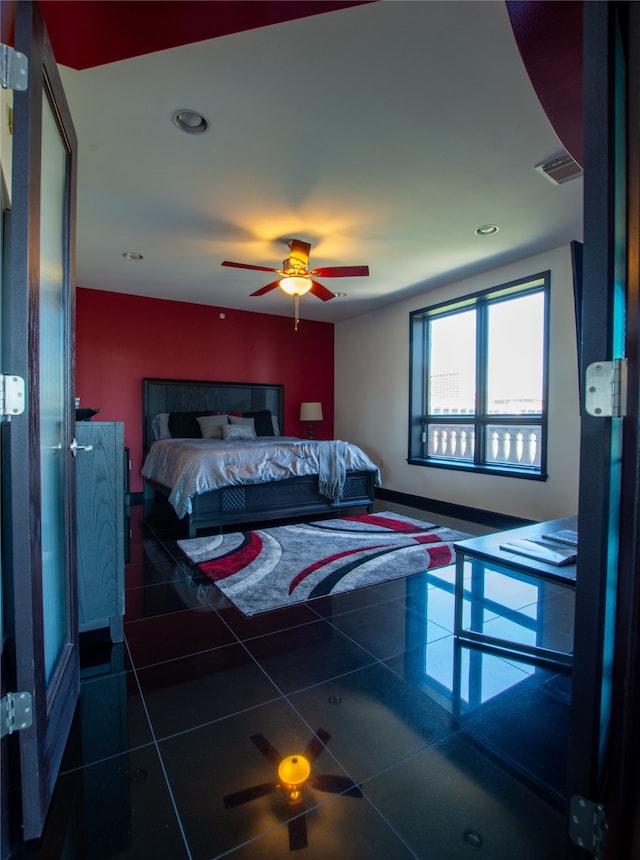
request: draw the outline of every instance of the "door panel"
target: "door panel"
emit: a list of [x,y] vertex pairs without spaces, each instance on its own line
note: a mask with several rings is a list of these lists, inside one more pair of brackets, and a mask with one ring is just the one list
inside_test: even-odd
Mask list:
[[65,579],[64,502],[65,461],[68,457],[63,433],[65,418],[64,341],[65,337],[64,278],[64,206],[67,165],[67,154],[49,101],[47,97],[43,101],[40,241],[39,360],[41,521],[44,636],[44,652],[47,682],[51,678],[66,643],[66,617],[68,598]]
[[41,834],[78,696],[79,683],[75,561],[75,471],[69,447],[74,429],[72,352],[74,325],[73,227],[75,216],[76,139],[56,67],[37,5],[26,1],[16,4],[15,48],[26,55],[30,65],[28,90],[14,93],[12,204],[8,219],[9,257],[3,287],[3,366],[26,380],[26,411],[3,425],[3,568],[10,629],[7,646],[16,665],[12,687],[33,693],[33,725],[17,734],[19,749],[23,839],[33,839]]
[[[575,617],[572,726],[569,761],[569,794],[593,797],[604,714],[602,709],[608,697],[602,696],[604,619],[610,561],[608,554],[609,540],[617,548],[617,521],[612,522],[613,534],[609,535],[611,483],[612,419],[590,417],[583,408],[581,423],[579,538]],[[612,168],[614,147],[610,132],[608,93],[612,85],[608,56],[608,15],[606,4],[594,3],[585,8],[585,55],[591,59],[585,66],[585,126],[589,131],[585,138],[584,208],[585,212],[581,331],[582,335],[582,381],[587,365],[599,360],[612,360],[613,282],[614,260],[611,217],[613,194]],[[583,401],[585,385],[581,385]]]

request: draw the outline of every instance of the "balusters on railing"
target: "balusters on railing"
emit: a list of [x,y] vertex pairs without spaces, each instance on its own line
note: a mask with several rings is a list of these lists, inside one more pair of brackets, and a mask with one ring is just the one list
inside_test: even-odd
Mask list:
[[458,435],[456,429],[451,429],[448,434],[448,456],[453,457],[457,456],[457,443]]
[[522,431],[518,431],[516,434],[516,438],[515,449],[516,459],[518,463],[522,463],[523,459],[524,447],[524,439]]
[[457,425],[431,425],[428,444],[428,456],[443,457],[454,459],[473,459],[474,451],[475,435],[474,431]]
[[463,459],[468,458],[473,459],[473,451],[474,435],[473,431],[462,430],[460,434],[461,440],[460,455]]
[[[539,466],[541,428],[533,427],[494,426],[488,429],[487,454],[487,462],[530,466]],[[475,447],[475,431],[466,425],[452,425],[438,424],[429,426],[428,443],[428,456],[455,459],[473,460]]]
[[539,465],[539,440],[541,429],[537,428],[493,427],[491,431],[490,459],[498,463],[512,464],[531,466]]
[[498,457],[499,449],[499,434],[495,431],[493,431],[490,436],[489,455],[488,459],[493,461],[497,461]]

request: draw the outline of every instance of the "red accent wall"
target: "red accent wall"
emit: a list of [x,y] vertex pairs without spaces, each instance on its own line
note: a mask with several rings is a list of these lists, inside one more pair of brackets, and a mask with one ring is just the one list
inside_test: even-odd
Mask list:
[[81,407],[102,408],[94,420],[123,421],[125,425],[125,445],[129,448],[132,464],[130,490],[135,493],[142,491],[142,378],[147,377],[195,379],[237,382],[255,382],[284,385],[284,425],[281,429],[284,434],[307,437],[307,425],[298,421],[301,401],[321,401],[325,420],[313,426],[317,438],[333,438],[334,324],[301,320],[296,333],[292,318],[80,288],[77,292],[76,341],[76,395],[81,398]]

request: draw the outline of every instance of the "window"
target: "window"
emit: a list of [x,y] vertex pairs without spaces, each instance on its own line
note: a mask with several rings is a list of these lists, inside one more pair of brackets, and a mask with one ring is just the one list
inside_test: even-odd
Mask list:
[[546,426],[547,402],[549,271],[541,274],[411,313],[409,463],[546,480]]

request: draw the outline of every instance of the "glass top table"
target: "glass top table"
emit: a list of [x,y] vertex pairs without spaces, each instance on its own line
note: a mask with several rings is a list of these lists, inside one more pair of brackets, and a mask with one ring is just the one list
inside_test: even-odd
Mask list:
[[459,641],[489,648],[504,654],[512,654],[571,666],[573,647],[573,607],[576,579],[576,563],[556,565],[502,549],[501,545],[514,540],[542,540],[544,535],[566,529],[576,531],[578,518],[573,516],[471,538],[454,544],[456,555],[454,633]]

